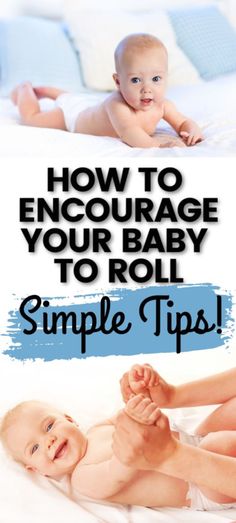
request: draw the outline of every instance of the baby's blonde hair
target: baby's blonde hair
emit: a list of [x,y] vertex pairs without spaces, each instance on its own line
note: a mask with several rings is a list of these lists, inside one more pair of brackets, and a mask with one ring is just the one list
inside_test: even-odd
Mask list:
[[47,403],[42,401],[36,400],[27,400],[29,401],[25,401],[21,402],[13,407],[13,408],[8,410],[5,414],[1,420],[0,425],[0,440],[4,448],[10,457],[11,456],[14,460],[18,461],[18,460],[13,454],[7,443],[7,437],[6,439],[7,431],[14,423],[17,418],[24,410],[26,408],[33,405],[38,406],[43,404],[48,405]]
[[125,55],[131,52],[138,53],[141,51],[151,49],[158,49],[162,50],[166,54],[166,60],[168,55],[166,48],[162,42],[156,37],[152,35],[143,33],[139,33],[137,34],[133,34],[129,35],[120,41],[115,50],[114,56],[116,69],[118,73],[120,66],[121,62]]

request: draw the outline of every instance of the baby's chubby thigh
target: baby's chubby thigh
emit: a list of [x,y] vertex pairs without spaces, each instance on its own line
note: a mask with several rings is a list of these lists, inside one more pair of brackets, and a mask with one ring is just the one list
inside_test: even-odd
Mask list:
[[[236,431],[221,431],[217,432],[212,432],[206,435],[202,440],[199,445],[200,448],[213,452],[227,456],[236,457]],[[215,491],[207,488],[201,487],[201,491],[205,496],[214,501],[218,503],[231,503],[235,501],[234,498],[229,497],[225,495]],[[207,465],[205,471],[206,477],[208,474]]]
[[228,430],[221,430],[223,431],[211,432],[203,437],[201,441],[199,446],[204,449],[220,454],[236,457],[236,431]]

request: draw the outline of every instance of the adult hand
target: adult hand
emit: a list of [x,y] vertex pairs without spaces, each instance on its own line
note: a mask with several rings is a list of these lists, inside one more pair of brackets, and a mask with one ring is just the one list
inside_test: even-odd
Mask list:
[[118,459],[126,465],[139,469],[155,469],[167,459],[176,449],[177,443],[170,430],[168,418],[160,411],[159,417],[154,425],[149,426],[140,424],[132,419],[123,411],[118,414],[113,437],[113,450]]

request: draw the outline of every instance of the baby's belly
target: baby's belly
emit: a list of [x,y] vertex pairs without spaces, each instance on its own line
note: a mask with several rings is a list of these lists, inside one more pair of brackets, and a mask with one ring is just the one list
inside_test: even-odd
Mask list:
[[161,473],[153,471],[139,471],[136,478],[133,480],[118,493],[108,499],[108,501],[126,504],[132,504],[151,507],[171,506],[176,507],[190,506],[189,500],[187,500],[188,486],[187,482],[179,479],[171,477]]

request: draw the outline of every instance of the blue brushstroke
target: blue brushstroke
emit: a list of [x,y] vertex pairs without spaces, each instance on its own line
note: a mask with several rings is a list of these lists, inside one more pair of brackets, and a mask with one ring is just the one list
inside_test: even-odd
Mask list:
[[[197,316],[198,309],[204,309],[204,315],[209,325],[215,324],[214,329],[210,332],[202,334],[191,332],[181,337],[181,352],[192,350],[209,349],[227,344],[232,334],[233,320],[231,316],[232,310],[232,295],[226,291],[223,295],[219,288],[210,284],[201,284],[197,285],[176,285],[148,287],[135,290],[115,289],[104,294],[87,295],[82,297],[90,303],[64,305],[63,298],[59,298],[62,305],[51,306],[50,301],[55,298],[41,297],[42,301],[48,299],[49,307],[42,306],[31,316],[37,324],[37,330],[34,334],[26,335],[23,330],[32,328],[31,324],[22,318],[19,310],[10,311],[6,336],[10,336],[11,342],[9,348],[3,351],[3,353],[19,360],[23,360],[40,358],[46,361],[57,359],[83,358],[90,356],[127,355],[142,353],[157,353],[176,352],[177,341],[176,334],[170,334],[167,330],[167,313],[172,314],[172,325],[176,324],[176,313],[186,311],[191,314],[194,326]],[[113,332],[106,335],[101,332],[96,332],[85,337],[86,353],[81,354],[81,334],[74,334],[71,329],[71,320],[68,324],[67,334],[62,334],[60,321],[58,325],[58,332],[54,334],[45,334],[42,329],[43,312],[51,319],[52,312],[57,313],[63,311],[67,314],[72,311],[77,315],[79,326],[81,319],[81,314],[94,313],[98,322],[100,317],[99,309],[101,300],[104,295],[109,297],[111,301],[111,309],[106,328],[111,328],[111,317],[116,313],[122,311],[125,315],[124,324],[119,328],[124,329],[130,321],[131,327],[127,333],[122,335]],[[159,335],[154,335],[156,319],[154,302],[147,303],[144,311],[148,321],[142,321],[139,314],[140,304],[149,297],[168,295],[170,300],[174,303],[173,307],[168,307],[166,299],[162,301],[160,318],[161,331]],[[221,310],[217,312],[217,295],[221,295]],[[87,328],[92,326],[90,316],[86,321]],[[182,327],[187,323],[183,319]],[[32,302],[28,309],[36,303]]]

